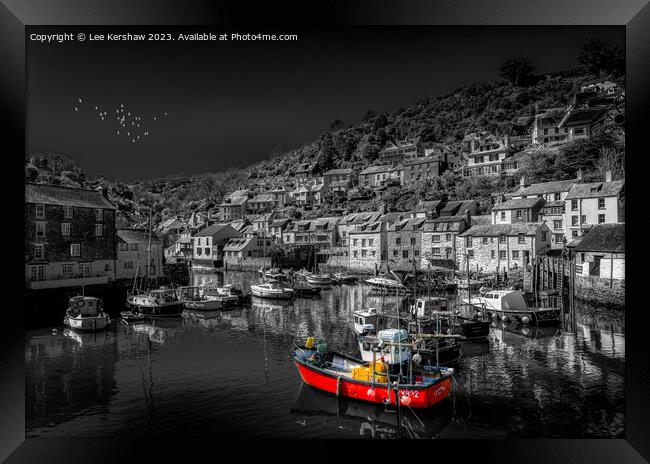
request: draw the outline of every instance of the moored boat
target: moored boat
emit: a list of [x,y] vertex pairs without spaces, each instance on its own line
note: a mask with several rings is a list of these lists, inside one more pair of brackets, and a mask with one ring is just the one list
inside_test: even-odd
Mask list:
[[260,298],[277,299],[289,299],[293,298],[294,294],[294,290],[281,284],[263,283],[265,284],[251,285],[251,293],[255,296]]
[[208,285],[201,288],[201,294],[204,299],[215,301],[219,303],[223,307],[228,307],[237,306],[243,303],[246,298],[241,288],[238,284],[227,284],[222,286]]
[[76,296],[71,298],[63,321],[65,325],[72,329],[86,332],[104,330],[111,321],[109,316],[104,312],[99,299],[95,297],[87,296]]
[[335,273],[333,276],[334,283],[335,282],[339,284],[351,284],[357,282],[358,279],[357,276],[345,273]]
[[311,297],[320,295],[322,288],[319,286],[315,286],[304,281],[298,281],[293,283],[292,287],[296,296]]
[[481,296],[463,300],[463,303],[471,305],[479,314],[483,313],[494,319],[499,319],[504,322],[516,321],[526,324],[533,324],[537,325],[546,324],[556,324],[561,322],[562,314],[561,308],[555,307],[541,307],[537,308],[528,306],[524,293],[517,290],[493,290],[487,292]]
[[132,311],[139,313],[147,317],[181,317],[184,307],[184,303],[179,299],[175,290],[167,287],[162,287],[140,294],[131,295],[129,301],[132,307]]
[[313,339],[309,339],[305,346],[295,346],[291,356],[304,382],[317,389],[336,395],[374,403],[410,406],[412,408],[428,408],[438,403],[449,395],[452,387],[451,381],[453,369],[434,367],[429,366],[411,369],[412,375],[408,376],[391,374],[383,361],[379,360],[369,363],[329,349],[322,341],[314,345]]
[[306,280],[308,284],[324,286],[332,285],[333,281],[331,277],[325,274],[313,274],[306,277]]
[[222,305],[221,301],[208,298],[203,292],[202,294],[200,287],[194,286],[189,286],[185,287],[180,287],[176,289],[177,295],[182,302],[185,309],[203,311],[213,311],[221,309]]
[[352,331],[357,335],[363,335],[375,333],[375,332],[378,327],[378,318],[379,314],[377,313],[376,308],[367,308],[369,309],[355,311],[352,313],[353,317],[353,321],[350,325]]
[[369,284],[374,288],[401,291],[410,291],[410,288],[409,288],[397,279],[383,276],[377,276],[365,280],[365,283]]

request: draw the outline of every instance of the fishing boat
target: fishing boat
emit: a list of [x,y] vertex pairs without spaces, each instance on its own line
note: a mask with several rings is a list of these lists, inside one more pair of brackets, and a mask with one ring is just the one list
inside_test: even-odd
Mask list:
[[211,285],[207,285],[201,288],[202,297],[208,300],[216,301],[221,304],[221,308],[237,306],[243,303],[247,299],[247,295],[244,294],[239,284],[227,284],[222,286]]
[[409,288],[396,278],[384,276],[377,276],[365,280],[365,284],[366,283],[374,288],[379,289],[383,289],[397,291],[409,291]]
[[321,292],[322,288],[318,286],[315,286],[304,281],[298,281],[293,283],[292,287],[296,296],[309,297],[319,296]]
[[286,274],[282,272],[279,268],[273,268],[263,272],[263,277],[266,282],[285,282],[288,280]]
[[252,295],[260,298],[279,299],[289,299],[293,298],[294,294],[294,290],[281,284],[263,283],[264,284],[251,285],[251,291]]
[[184,308],[184,303],[179,299],[176,290],[163,286],[158,289],[139,294],[131,295],[129,300],[134,312],[141,314],[147,317],[177,317],[181,316]]
[[222,308],[222,302],[215,299],[211,299],[201,291],[200,287],[196,286],[177,287],[176,292],[178,297],[182,302],[185,309],[203,311],[215,311]]
[[70,298],[69,303],[63,323],[71,329],[82,331],[95,331],[104,330],[111,321],[109,316],[104,312],[99,299],[91,296],[77,296]]
[[144,320],[146,317],[141,313],[135,309],[127,311],[122,311],[120,314],[122,322],[127,324],[129,323],[138,322]]
[[384,361],[380,359],[369,363],[329,349],[323,341],[317,343],[310,337],[304,346],[295,346],[291,356],[304,382],[313,387],[337,396],[351,398],[373,403],[410,406],[412,408],[428,408],[438,403],[450,394],[453,369],[429,366],[417,367],[410,364],[407,375],[391,374]]
[[333,280],[329,275],[325,274],[313,274],[306,277],[306,282],[312,285],[328,286],[333,284]]
[[483,281],[471,279],[455,279],[453,282],[456,286],[459,289],[467,291],[468,290],[478,290],[484,283]]
[[481,296],[464,299],[463,303],[472,305],[477,312],[486,314],[493,319],[499,319],[505,322],[517,321],[526,324],[556,324],[560,322],[562,317],[562,312],[561,308],[555,307],[546,307],[538,308],[529,306],[523,292],[516,290],[492,290]]
[[415,325],[414,331],[421,333],[430,333],[457,334],[463,336],[457,341],[474,341],[487,338],[489,335],[491,320],[487,319],[482,319],[480,315],[476,312],[472,318],[461,315],[461,307],[455,306],[453,312],[449,311],[447,299],[442,297],[431,297],[427,298],[418,298],[410,308],[412,317],[411,324]]

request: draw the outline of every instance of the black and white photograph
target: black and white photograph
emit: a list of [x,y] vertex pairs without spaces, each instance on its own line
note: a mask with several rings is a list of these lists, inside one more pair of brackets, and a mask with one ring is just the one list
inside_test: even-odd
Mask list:
[[[614,25],[286,25],[263,26],[35,25],[25,26],[24,285],[24,443],[55,439],[145,440],[166,438],[327,439],[462,439],[627,439],[629,414],[626,354],[626,107],[626,27]],[[422,457],[436,449],[400,447],[402,458]],[[5,307],[6,323],[13,326],[15,308]],[[345,458],[331,449],[331,460]]]

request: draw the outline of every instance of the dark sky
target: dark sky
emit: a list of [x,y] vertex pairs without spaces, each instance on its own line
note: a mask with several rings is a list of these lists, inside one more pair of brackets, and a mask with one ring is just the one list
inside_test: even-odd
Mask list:
[[[128,181],[181,172],[189,174],[246,166],[266,157],[273,146],[294,147],[314,139],[337,118],[348,124],[357,124],[367,109],[390,112],[424,98],[437,96],[473,82],[497,78],[500,65],[511,56],[529,56],[540,73],[575,66],[583,42],[595,37],[624,48],[624,27],[452,27],[377,27],[303,28],[294,27],[253,29],[233,28],[168,29],[156,28],[31,28],[28,32],[142,33],[151,32],[231,32],[296,33],[300,39],[295,42],[140,42],[92,41],[43,44],[28,40],[28,97],[27,136],[28,152],[51,149],[74,158],[89,175],[102,174],[110,178]],[[121,105],[141,117],[142,130],[150,134],[135,144],[123,134],[118,136],[115,110]],[[108,114],[102,122],[94,105]]]

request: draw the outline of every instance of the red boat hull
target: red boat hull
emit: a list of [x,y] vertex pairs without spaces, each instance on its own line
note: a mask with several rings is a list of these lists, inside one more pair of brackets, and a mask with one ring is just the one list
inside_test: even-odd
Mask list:
[[[377,384],[373,387],[371,383],[337,376],[294,360],[303,381],[313,387],[337,395],[380,404],[388,403],[396,405],[395,391],[387,389],[386,384]],[[451,390],[451,378],[446,378],[432,385],[410,386],[406,388],[402,385],[399,391],[400,397],[409,396],[411,400],[408,406],[412,408],[428,408],[436,404],[448,396]],[[374,394],[369,392],[370,389],[374,390]]]

